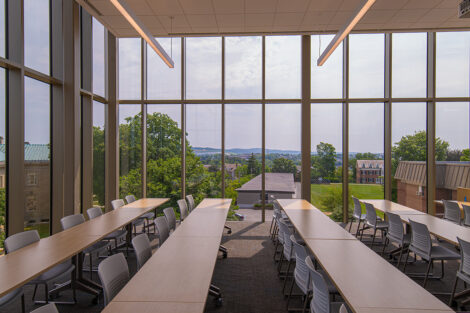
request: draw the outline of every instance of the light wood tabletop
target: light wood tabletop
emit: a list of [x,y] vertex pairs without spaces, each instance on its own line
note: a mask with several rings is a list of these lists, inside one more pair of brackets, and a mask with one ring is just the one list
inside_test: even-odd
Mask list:
[[180,313],[201,313],[204,309],[204,303],[194,303],[172,302],[110,302],[105,308],[102,312],[105,313],[130,313],[128,312],[137,313],[167,313],[171,312]]
[[142,204],[143,201],[137,200],[137,205],[132,206],[132,209],[122,209],[115,210],[66,230],[42,239],[38,242],[34,243],[23,248],[3,256],[0,259],[0,297],[13,290],[19,287],[55,266],[71,258],[79,253],[89,246],[97,242],[111,232],[128,224],[141,215],[166,202],[169,199],[149,199],[152,201],[146,201]]
[[307,238],[316,239],[332,239],[355,240],[357,239],[348,232],[344,231],[344,229],[322,212],[307,201],[298,199],[277,199],[279,203],[302,238],[307,239]]
[[361,202],[366,202],[371,204],[378,210],[385,213],[387,212],[394,213],[399,215],[403,214],[414,215],[425,215],[426,213],[414,209],[388,200],[366,199],[360,199]]
[[443,312],[453,312],[450,308],[399,270],[358,240],[328,240],[306,239],[306,243],[337,288],[354,312],[358,313],[369,312],[381,308],[383,312],[390,312],[389,309],[424,310],[439,310]]

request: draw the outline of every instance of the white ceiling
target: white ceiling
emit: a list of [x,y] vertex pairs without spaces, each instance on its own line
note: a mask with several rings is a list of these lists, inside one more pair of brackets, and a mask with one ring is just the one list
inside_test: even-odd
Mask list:
[[[361,0],[127,0],[128,5],[155,36],[182,35],[238,34],[259,33],[304,33],[337,32],[355,11]],[[470,19],[458,19],[458,4],[461,0],[378,0],[356,27],[355,31],[389,31],[455,29],[470,29]],[[119,37],[134,37],[138,35],[108,0],[76,0],[81,4],[113,33]],[[169,17],[173,17],[172,24]]]

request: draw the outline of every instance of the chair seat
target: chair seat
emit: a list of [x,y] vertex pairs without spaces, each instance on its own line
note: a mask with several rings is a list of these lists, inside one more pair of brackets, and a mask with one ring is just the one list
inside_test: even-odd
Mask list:
[[437,260],[447,260],[460,259],[460,254],[447,248],[440,246],[432,246],[431,251],[431,258]]
[[138,218],[132,222],[132,225],[135,226],[142,225],[144,223],[145,219],[146,218],[140,217]]
[[[340,311],[340,309],[343,304],[342,302],[331,302],[330,305],[330,313],[339,313]],[[346,308],[349,313],[350,311],[347,306]]]
[[99,252],[107,250],[110,244],[108,243],[110,242],[100,241],[85,249],[83,252],[87,254],[90,253]]
[[114,231],[104,237],[105,240],[114,240],[116,238],[124,236],[128,233],[127,232],[126,230],[118,230]]
[[0,297],[0,306],[6,305],[6,304],[20,296],[23,295],[23,288],[19,288],[15,290],[14,290],[11,292],[2,297]]
[[470,276],[463,272],[459,270],[458,270],[456,274],[457,277],[470,284]]
[[[409,245],[411,241],[411,234],[404,234],[403,240],[403,244],[405,245]],[[400,239],[393,236],[389,234],[387,234],[387,237],[390,241],[395,242],[401,244],[401,243]]]
[[[377,220],[376,225],[375,223],[375,228],[378,229],[387,229],[388,227],[388,222],[382,221]],[[374,225],[368,222],[367,223],[368,226],[373,228],[374,226]]]
[[60,264],[47,271],[28,283],[29,284],[45,283],[55,279],[65,274],[68,274],[72,272],[75,268],[75,267],[70,261],[66,261],[66,262]]
[[361,214],[360,216],[356,215],[353,214],[353,218],[358,219],[362,221],[365,220],[366,216],[366,214]]
[[141,218],[149,219],[153,219],[155,218],[155,214],[153,212],[149,212],[147,213],[142,215]]

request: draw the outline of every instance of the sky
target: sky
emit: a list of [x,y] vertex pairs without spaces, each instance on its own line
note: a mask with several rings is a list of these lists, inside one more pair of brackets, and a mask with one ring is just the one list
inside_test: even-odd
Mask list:
[[[259,99],[261,95],[262,38],[258,36],[248,37],[226,37],[225,95],[227,99]],[[221,37],[202,38],[186,39],[186,99],[220,99],[222,94]],[[292,99],[300,98],[301,74],[300,36],[267,36],[266,41],[266,98]],[[350,36],[350,97],[382,97],[384,90],[384,34],[356,34]],[[470,32],[448,33],[437,33],[436,93],[440,97],[469,96],[470,79]],[[411,34],[393,34],[392,95],[396,97],[424,97],[426,89],[426,33]],[[48,0],[25,0],[25,62],[28,67],[49,74]],[[167,68],[155,53],[147,47],[148,59],[148,99],[175,100],[181,98],[181,39],[157,38],[176,63],[174,69]],[[350,151],[383,153],[383,104],[355,104],[350,104]],[[266,109],[266,149],[300,150],[300,104],[267,104]],[[242,104],[226,105],[226,149],[261,147],[261,105],[254,100],[252,105]],[[50,139],[50,94],[47,84],[25,78],[25,140],[34,143],[48,143]],[[342,94],[342,50],[340,45],[323,67],[316,67],[317,56],[328,45],[331,35],[316,36],[312,37],[312,98],[339,98]],[[187,112],[188,139],[193,146],[220,148],[221,124],[221,105],[188,105]],[[469,147],[469,103],[437,103],[437,136],[449,142],[452,149],[463,149]],[[124,99],[139,99],[141,94],[140,39],[119,39],[119,98]],[[312,151],[316,151],[316,145],[321,142],[331,142],[339,153],[342,149],[341,103],[326,104],[312,104]],[[392,141],[397,142],[403,136],[425,128],[425,103],[397,103],[393,104]],[[93,90],[104,97],[104,27],[93,19]],[[165,112],[180,123],[180,105],[148,105],[148,112]],[[124,117],[138,112],[141,106],[121,105],[120,122],[124,122]],[[104,124],[103,106],[96,102],[94,124]],[[4,31],[0,30],[0,55],[4,55]],[[5,136],[5,117],[0,119],[0,136]],[[0,86],[5,86],[4,70],[0,75]],[[3,6],[0,4],[0,26],[4,17]],[[0,87],[0,100],[4,98],[5,89]],[[0,104],[0,108],[5,106],[4,100]]]

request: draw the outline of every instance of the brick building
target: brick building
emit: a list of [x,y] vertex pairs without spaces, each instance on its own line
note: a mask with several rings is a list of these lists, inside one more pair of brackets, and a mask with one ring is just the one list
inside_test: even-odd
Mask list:
[[384,170],[384,160],[357,160],[356,165],[356,183],[365,184],[383,184]]

